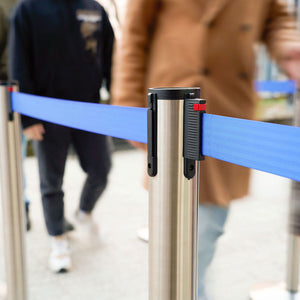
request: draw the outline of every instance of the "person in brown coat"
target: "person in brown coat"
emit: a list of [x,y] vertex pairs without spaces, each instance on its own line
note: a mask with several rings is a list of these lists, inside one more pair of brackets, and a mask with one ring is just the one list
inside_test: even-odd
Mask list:
[[[201,87],[201,97],[207,100],[207,112],[225,116],[247,119],[253,119],[255,110],[257,97],[254,90],[255,62],[255,45],[262,42],[266,45],[270,55],[292,79],[300,81],[300,42],[295,21],[288,13],[285,1],[273,0],[215,0],[211,1],[197,0],[129,0],[121,39],[115,58],[114,80],[112,90],[112,100],[115,105],[146,107],[147,103],[147,89],[151,87]],[[217,239],[222,233],[231,200],[243,197],[248,193],[250,171],[246,168],[207,157],[201,165],[199,218],[202,222],[199,226],[199,299],[205,299],[203,282],[205,271],[212,259]]]
[[2,6],[0,6],[0,80],[7,80],[7,48],[6,46],[7,42],[8,26],[7,19],[5,13],[5,12]]
[[17,1],[18,0],[1,0],[0,9],[0,80],[6,81],[8,79],[7,56],[7,47],[8,27],[8,17],[10,13]]

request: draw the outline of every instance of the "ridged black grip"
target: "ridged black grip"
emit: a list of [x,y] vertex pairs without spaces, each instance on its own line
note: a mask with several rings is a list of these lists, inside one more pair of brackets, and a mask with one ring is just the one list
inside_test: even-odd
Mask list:
[[206,110],[194,110],[194,105],[205,104],[207,100],[199,99],[186,99],[184,106],[184,137],[183,154],[184,158],[192,160],[204,160],[204,157],[202,153],[202,127],[203,113]]

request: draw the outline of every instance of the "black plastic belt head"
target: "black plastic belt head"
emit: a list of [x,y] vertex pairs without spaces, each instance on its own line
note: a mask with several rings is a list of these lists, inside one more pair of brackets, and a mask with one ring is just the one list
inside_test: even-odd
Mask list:
[[206,109],[206,101],[198,98],[200,97],[200,88],[159,88],[155,89],[149,89],[148,100],[148,175],[154,177],[157,173],[157,122],[158,100],[184,100],[184,138],[183,142],[184,172],[185,177],[189,179],[193,178],[195,174],[195,160],[202,160],[205,158],[202,154],[202,124],[203,114]]
[[0,85],[6,87],[6,91],[7,107],[8,118],[11,122],[14,118],[14,116],[12,106],[12,92],[16,91],[18,84],[18,82],[16,81],[0,81]]
[[206,100],[197,98],[196,99],[194,94],[186,94],[184,105],[184,137],[183,146],[184,168],[184,174],[186,178],[190,179],[194,177],[195,173],[195,160],[200,161],[205,159],[202,150],[202,145],[203,131],[202,127],[203,121],[203,115],[206,111]]

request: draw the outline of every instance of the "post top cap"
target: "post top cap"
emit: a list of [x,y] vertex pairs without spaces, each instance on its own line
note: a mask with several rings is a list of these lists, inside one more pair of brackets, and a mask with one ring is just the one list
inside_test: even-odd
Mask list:
[[200,88],[198,87],[160,87],[158,88],[152,88],[148,89],[149,93],[156,94],[159,101],[160,100],[180,100],[185,98],[186,94],[194,93],[195,97],[196,98],[200,98]]

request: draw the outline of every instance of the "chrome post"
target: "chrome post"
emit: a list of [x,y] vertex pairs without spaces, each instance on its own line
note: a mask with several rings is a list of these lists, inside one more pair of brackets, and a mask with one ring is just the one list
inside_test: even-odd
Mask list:
[[[290,233],[289,238],[289,239],[287,261],[286,288],[289,292],[294,294],[297,293],[298,295],[299,275],[299,264],[300,244],[300,240],[299,236],[294,235]],[[298,200],[300,199],[299,197]]]
[[[289,292],[298,294],[299,278],[300,249],[300,182],[292,181],[291,190],[290,204],[289,223],[289,239],[287,261],[287,279],[286,287]],[[294,119],[294,126],[300,127],[300,102],[299,93],[295,93],[293,96],[294,112],[295,110]]]
[[11,111],[10,91],[17,91],[17,85],[2,82],[0,85],[0,150],[0,171],[3,225],[4,237],[5,258],[7,289],[7,300],[27,300],[26,272],[25,255],[25,217],[23,191],[21,145],[21,135],[20,118],[19,114]]
[[[254,289],[250,292],[250,300],[300,300],[299,291],[299,273],[300,251],[300,182],[292,181],[290,201],[289,218],[289,229],[288,244],[287,257],[286,280],[286,284],[266,285],[264,288]],[[293,102],[295,114],[294,117],[294,125],[298,127],[300,126],[300,101],[298,93],[293,94]]]
[[[191,93],[200,98],[200,88],[181,88],[165,89],[149,89],[150,96],[154,102],[149,105],[148,116],[148,160],[149,186],[149,275],[149,300],[197,300],[197,266],[198,206],[199,162],[195,162],[195,175],[190,180],[184,176],[184,159],[183,155],[184,139],[184,102],[189,100],[184,100],[186,94]],[[152,125],[149,125],[149,118],[152,119]],[[153,138],[150,145],[149,138]]]

